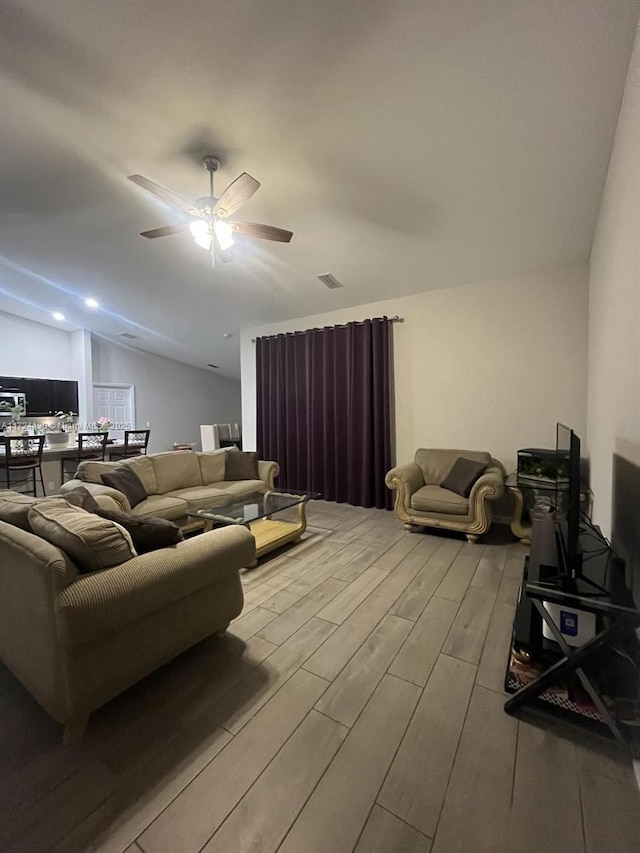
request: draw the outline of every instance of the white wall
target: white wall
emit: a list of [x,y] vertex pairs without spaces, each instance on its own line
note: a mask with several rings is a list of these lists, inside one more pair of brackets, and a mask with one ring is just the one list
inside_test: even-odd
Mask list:
[[255,374],[255,347],[250,338],[385,315],[404,317],[404,323],[394,323],[395,398],[396,408],[396,461],[409,461],[419,446],[487,449],[513,471],[518,448],[530,446],[549,447],[555,446],[555,423],[559,420],[572,425],[579,434],[584,434],[586,418],[587,306],[588,291],[586,266],[571,266],[505,280],[483,282],[359,306],[355,308],[244,330],[241,337],[243,426],[244,447],[255,448],[256,425]]
[[154,452],[171,449],[172,443],[200,442],[200,424],[240,422],[240,383],[236,380],[216,375],[201,369],[109,341],[93,334],[92,347],[93,383],[125,383],[135,385],[136,426],[144,428],[147,422],[151,422],[150,451]]
[[0,375],[57,379],[77,379],[72,356],[71,333],[0,311]]
[[591,256],[589,310],[588,417],[588,444],[591,463],[591,482],[594,495],[594,519],[608,536],[611,531],[612,488],[612,457],[615,452],[640,466],[640,103],[640,37],[637,33],[631,60],[612,154]]

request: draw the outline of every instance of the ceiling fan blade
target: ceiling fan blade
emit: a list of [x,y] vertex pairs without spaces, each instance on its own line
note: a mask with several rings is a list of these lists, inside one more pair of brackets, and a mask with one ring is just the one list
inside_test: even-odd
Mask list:
[[171,191],[140,175],[131,175],[127,178],[137,185],[156,196],[167,204],[173,207],[192,215],[200,217],[202,213],[192,204]]
[[290,242],[293,236],[293,232],[272,226],[248,222],[231,222],[230,224],[235,233],[245,236],[279,242]]
[[239,177],[234,180],[224,191],[218,200],[213,211],[214,215],[219,218],[224,219],[236,212],[239,208],[243,206],[261,186],[260,182],[247,173],[242,173]]
[[162,227],[143,232],[139,235],[148,238],[154,238],[168,236],[184,232],[189,230],[189,224],[189,223]]

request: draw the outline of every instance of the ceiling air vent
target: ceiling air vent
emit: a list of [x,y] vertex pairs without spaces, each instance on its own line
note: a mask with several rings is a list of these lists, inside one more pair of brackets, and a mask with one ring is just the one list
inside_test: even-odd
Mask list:
[[130,340],[134,340],[139,338],[135,335],[128,332],[120,332],[122,333],[118,333],[118,336],[125,339]]
[[332,273],[327,273],[316,276],[328,289],[336,289],[344,287],[335,277]]

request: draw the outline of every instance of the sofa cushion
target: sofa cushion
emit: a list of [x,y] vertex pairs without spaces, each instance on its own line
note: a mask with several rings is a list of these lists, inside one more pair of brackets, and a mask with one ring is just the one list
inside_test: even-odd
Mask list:
[[147,494],[141,481],[133,469],[129,467],[123,466],[115,471],[103,474],[101,478],[104,484],[123,493],[127,499],[132,509],[147,498]]
[[412,496],[411,501],[411,507],[415,510],[460,515],[467,515],[468,511],[469,503],[468,499],[439,486],[431,485],[426,485],[417,490]]
[[28,512],[40,499],[9,490],[2,490],[0,493],[0,520],[20,528],[31,533],[31,527],[28,518]]
[[96,483],[94,484],[102,485],[101,475],[118,469],[122,463],[120,462],[106,462],[84,461],[79,463],[75,476],[75,478],[85,482]]
[[112,567],[123,563],[137,555],[129,533],[121,526],[115,522],[100,518],[78,507],[70,505],[65,498],[52,498],[40,501],[29,510],[29,522],[34,533],[67,553],[81,572],[91,572]]
[[127,513],[117,510],[103,510],[98,507],[94,513],[101,518],[113,521],[120,525],[130,534],[134,547],[138,554],[143,554],[151,551],[173,546],[183,539],[182,533],[177,525],[166,519],[149,516],[137,516],[131,513]]
[[441,484],[442,488],[453,492],[464,497],[468,497],[474,484],[486,469],[488,465],[483,462],[467,459],[463,457],[459,457]]
[[157,494],[162,495],[178,489],[202,485],[202,478],[197,454],[192,451],[172,451],[164,453],[156,454],[150,457],[153,461],[157,486]]
[[131,468],[136,474],[144,486],[147,495],[153,495],[158,493],[157,483],[154,466],[152,459],[144,454],[139,456],[133,457],[121,461],[119,465],[125,465]]
[[226,449],[218,449],[220,450],[209,451],[196,454],[199,462],[202,480],[202,485],[205,486],[225,479],[225,458],[227,451]]
[[484,452],[453,449],[427,449],[421,448],[416,451],[414,462],[420,467],[423,475],[424,483],[428,485],[440,485],[451,469],[458,458],[463,457],[470,460],[484,463],[488,466],[491,462],[491,454]]
[[187,503],[183,500],[169,495],[152,495],[132,509],[132,513],[137,516],[143,516],[148,515],[173,520],[184,518],[188,509]]
[[240,451],[226,454],[224,481],[253,480],[259,479],[258,466],[258,456],[257,452],[245,452]]
[[217,486],[209,485],[176,490],[169,493],[166,497],[178,498],[186,502],[189,510],[204,509],[208,507],[217,506],[227,502],[231,499],[229,493],[223,487],[227,483],[218,483]]
[[250,480],[228,481],[222,481],[213,485],[221,490],[225,491],[227,500],[232,500],[248,496],[254,493],[262,494],[266,489],[265,481],[251,479]]

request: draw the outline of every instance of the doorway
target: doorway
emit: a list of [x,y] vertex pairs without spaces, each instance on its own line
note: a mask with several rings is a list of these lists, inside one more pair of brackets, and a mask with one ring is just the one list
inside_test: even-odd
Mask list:
[[104,416],[110,419],[116,426],[109,431],[110,438],[124,439],[124,429],[131,429],[135,427],[135,415],[134,386],[129,384],[103,383],[93,385],[93,414],[94,420]]

